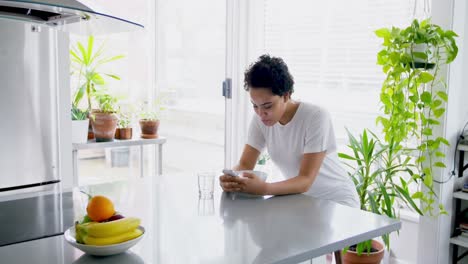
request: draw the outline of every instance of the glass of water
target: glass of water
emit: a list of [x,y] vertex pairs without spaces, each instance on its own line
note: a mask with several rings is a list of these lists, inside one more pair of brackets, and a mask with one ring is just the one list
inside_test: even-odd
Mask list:
[[200,172],[198,174],[197,173],[198,177],[199,197],[202,199],[209,199],[213,198],[214,187],[215,173],[213,172]]

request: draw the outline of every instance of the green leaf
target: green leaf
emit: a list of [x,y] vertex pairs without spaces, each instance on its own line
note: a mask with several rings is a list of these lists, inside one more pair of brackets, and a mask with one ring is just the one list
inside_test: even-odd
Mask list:
[[446,102],[448,101],[448,97],[447,93],[446,93],[442,91],[438,91],[437,94],[440,98]]
[[432,129],[428,127],[427,127],[423,129],[422,132],[423,135],[430,136],[432,135]]
[[419,99],[418,95],[414,94],[416,95],[413,95],[409,96],[410,101],[414,102],[412,103],[417,103]]
[[444,36],[445,34],[445,37],[449,38],[458,37],[458,36],[455,32],[451,30],[446,30]]
[[431,93],[430,93],[426,91],[422,93],[420,97],[422,102],[426,103],[427,104],[431,103],[432,98]]
[[86,84],[84,84],[80,86],[75,93],[74,99],[73,101],[73,105],[78,106],[81,100],[85,93],[86,89]]
[[442,162],[438,161],[440,162],[435,162],[434,165],[435,167],[446,168],[446,165]]
[[435,109],[442,104],[442,101],[437,99],[435,100],[433,100],[432,103],[431,107]]
[[94,38],[93,36],[89,36],[88,41],[88,49],[86,55],[86,60],[89,65],[91,62],[92,55],[94,43]]
[[434,115],[438,118],[442,116],[445,112],[445,109],[443,108],[438,108],[440,109],[435,109],[434,111]]
[[[394,186],[397,191],[407,203],[409,203],[413,209],[417,212],[419,213],[417,214],[423,215],[423,214],[420,209],[415,203],[413,199],[412,199],[407,191],[403,190],[400,186],[396,185],[394,185]],[[423,196],[421,192],[421,197]]]
[[446,155],[443,153],[438,151],[435,153],[436,157],[439,157],[444,158]]
[[416,163],[424,163],[422,162],[426,161],[426,156],[422,156],[416,159]]
[[446,145],[446,146],[450,146],[450,143],[445,138],[439,137],[438,136],[437,140],[442,143]]
[[419,58],[425,60],[427,60],[427,54],[423,52],[413,52],[411,53],[414,57]]
[[122,55],[118,55],[113,57],[100,60],[96,63],[96,67],[97,66],[113,61],[124,58],[126,56]]
[[382,28],[375,31],[376,36],[378,36],[380,38],[389,38],[391,34],[390,33],[389,29],[387,28]]
[[415,193],[410,197],[413,199],[419,199],[423,197],[423,193],[419,191]]
[[105,75],[117,80],[121,80],[119,76],[111,74],[104,73]]
[[424,180],[424,184],[429,187],[431,187],[433,184],[433,178],[431,174],[429,173],[425,175]]
[[434,79],[433,75],[427,72],[421,72],[419,76],[419,80],[423,83],[427,83],[433,80]]

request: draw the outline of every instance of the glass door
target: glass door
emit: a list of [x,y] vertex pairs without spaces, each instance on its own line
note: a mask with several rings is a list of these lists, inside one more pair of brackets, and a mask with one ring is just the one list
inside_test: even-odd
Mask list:
[[166,106],[161,123],[161,136],[167,137],[168,141],[164,147],[163,162],[164,174],[185,173],[190,176],[195,172],[201,170],[220,170],[224,165],[225,104],[221,89],[225,74],[226,44],[226,2],[217,0],[198,1],[182,0],[159,0],[156,7],[156,88],[156,97],[165,102]]

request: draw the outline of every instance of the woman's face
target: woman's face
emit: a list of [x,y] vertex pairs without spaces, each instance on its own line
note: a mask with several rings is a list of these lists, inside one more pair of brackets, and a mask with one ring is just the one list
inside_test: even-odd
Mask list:
[[267,126],[272,126],[281,119],[286,109],[286,105],[288,100],[288,95],[279,96],[272,93],[270,89],[266,88],[250,88],[249,91],[251,102],[256,113],[261,119],[262,122]]

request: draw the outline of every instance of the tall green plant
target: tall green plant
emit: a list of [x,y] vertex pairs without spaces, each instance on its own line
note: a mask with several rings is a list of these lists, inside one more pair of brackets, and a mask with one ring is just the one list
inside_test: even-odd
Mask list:
[[[339,157],[346,161],[345,165],[349,168],[348,173],[355,184],[362,210],[369,211],[381,215],[385,215],[391,218],[398,218],[398,212],[395,211],[394,203],[400,201],[404,203],[409,207],[414,209],[419,214],[423,214],[418,203],[414,201],[419,198],[424,194],[419,191],[411,191],[409,187],[410,181],[404,179],[403,175],[407,173],[412,174],[415,166],[411,163],[411,159],[399,145],[381,142],[375,134],[365,129],[357,138],[348,131],[349,142],[348,146],[352,154],[338,153]],[[371,248],[371,241],[367,241],[357,244],[356,249],[357,253],[370,252]],[[388,234],[381,237],[388,249],[391,246]]]
[[92,108],[92,95],[96,92],[98,88],[106,84],[105,80],[105,76],[118,80],[120,80],[119,76],[112,74],[100,72],[100,67],[110,62],[123,58],[123,55],[119,55],[110,57],[104,56],[104,43],[99,48],[95,49],[94,44],[94,36],[89,36],[86,47],[80,42],[76,42],[76,46],[72,47],[70,51],[72,65],[72,74],[77,74],[79,79],[79,86],[74,95],[73,106],[77,106],[86,94],[87,100],[87,106],[89,113]]
[[[381,65],[386,76],[381,89],[380,100],[382,104],[383,114],[376,119],[382,126],[385,140],[388,144],[407,151],[412,151],[416,157],[413,161],[416,169],[411,176],[415,181],[422,182],[428,189],[427,194],[420,197],[424,204],[423,211],[433,213],[436,196],[433,189],[435,167],[446,168],[443,159],[445,155],[440,149],[442,145],[450,145],[445,138],[434,135],[434,129],[440,125],[439,118],[445,113],[445,104],[449,98],[446,92],[446,84],[440,73],[441,67],[452,62],[456,58],[458,50],[455,40],[457,34],[450,30],[443,30],[440,26],[433,24],[428,20],[418,21],[414,20],[409,27],[402,29],[396,27],[379,29],[375,32],[377,36],[383,39],[383,47],[377,57],[378,64]],[[439,208],[444,210],[439,204]]]

